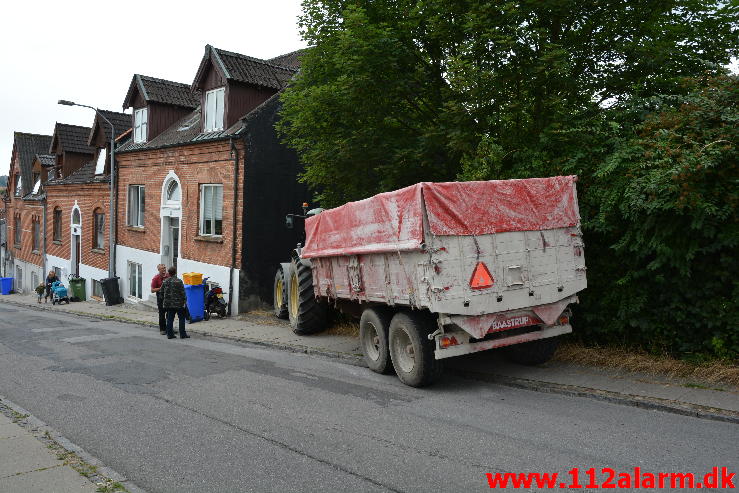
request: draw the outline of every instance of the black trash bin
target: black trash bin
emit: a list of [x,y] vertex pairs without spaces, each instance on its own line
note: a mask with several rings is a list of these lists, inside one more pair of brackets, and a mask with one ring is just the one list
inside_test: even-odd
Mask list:
[[119,277],[113,277],[100,280],[106,305],[108,306],[120,304],[124,302],[124,301],[120,294],[119,285]]

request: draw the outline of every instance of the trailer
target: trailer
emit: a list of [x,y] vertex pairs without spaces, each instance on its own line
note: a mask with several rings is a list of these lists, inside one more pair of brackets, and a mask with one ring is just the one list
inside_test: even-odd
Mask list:
[[502,347],[513,360],[526,364],[541,364],[553,356],[558,336],[572,331],[569,305],[577,302],[577,293],[586,288],[586,267],[574,175],[547,178],[447,183],[421,183],[321,212],[305,219],[305,245],[294,250],[292,261],[281,264],[275,276],[275,315],[288,318],[295,333],[303,335],[323,331],[330,308],[360,316],[360,341],[366,363],[376,373],[395,373],[403,383],[412,386],[429,385],[440,375],[443,359]]

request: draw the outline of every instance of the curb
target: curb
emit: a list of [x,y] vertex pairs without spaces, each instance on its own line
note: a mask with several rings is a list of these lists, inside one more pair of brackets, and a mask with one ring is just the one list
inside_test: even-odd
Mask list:
[[[593,399],[605,402],[709,420],[739,424],[739,413],[732,411],[666,399],[625,394],[604,390],[518,378],[495,374],[488,374],[464,370],[449,369],[446,373],[467,379],[492,383],[514,388],[532,391]],[[303,354],[327,357],[340,360],[347,364],[355,366],[367,367],[361,355],[312,348],[305,346],[293,345],[243,337],[220,335],[190,327],[188,331],[201,336]],[[72,311],[64,311],[74,315],[96,319],[111,320],[138,325],[157,327],[159,324],[122,317],[101,315]],[[37,307],[13,301],[7,302],[16,306],[47,311],[52,309],[45,307]]]
[[451,370],[450,373],[463,378],[499,384],[518,389],[577,397],[583,397],[610,403],[645,409],[654,410],[703,419],[739,424],[739,413],[733,411],[659,398],[624,394],[605,390],[517,378],[503,375],[487,374],[463,370]]
[[65,450],[74,454],[87,463],[95,467],[100,477],[109,479],[120,483],[130,493],[146,493],[146,491],[140,488],[133,483],[125,476],[112,469],[104,464],[98,459],[87,452],[82,448],[64,437],[47,424],[36,417],[20,406],[0,395],[0,409],[4,407],[26,417],[21,420],[13,421],[19,426],[23,428],[31,434],[34,438],[39,439],[34,431],[47,435],[49,440],[55,443]]

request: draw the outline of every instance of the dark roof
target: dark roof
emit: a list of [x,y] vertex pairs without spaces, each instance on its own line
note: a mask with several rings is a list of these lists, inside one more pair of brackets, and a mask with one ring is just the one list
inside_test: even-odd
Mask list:
[[55,166],[56,162],[56,156],[48,154],[38,154],[34,157],[40,162],[41,166],[46,167],[51,167]]
[[[115,138],[118,138],[132,126],[132,115],[130,114],[104,110],[97,110],[113,124],[116,133]],[[100,126],[105,131],[105,140],[110,141],[110,126],[96,114],[92,129],[88,138],[88,144],[92,146],[92,140],[96,127]]]
[[240,122],[225,130],[206,133],[201,133],[201,110],[199,106],[192,112],[179,120],[174,124],[153,139],[149,141],[141,143],[135,143],[131,139],[116,149],[116,153],[148,149],[152,149],[199,142],[225,139],[237,135],[243,126]]
[[54,179],[47,181],[46,186],[55,185],[77,184],[100,183],[105,183],[109,182],[109,175],[95,175],[96,165],[96,161],[90,161],[66,177],[61,179]]
[[94,149],[87,144],[89,135],[92,127],[87,127],[65,124],[56,122],[54,134],[50,147],[46,151],[50,153],[54,153],[54,148],[60,146],[66,152],[71,152],[87,154],[94,154]]
[[[33,187],[32,178],[32,165],[36,155],[48,153],[52,140],[52,136],[15,132],[14,135],[14,147],[18,155],[18,158],[23,188],[22,196],[31,191]],[[14,194],[14,191],[9,192]]]
[[294,68],[280,66],[271,62],[216,48],[206,44],[205,52],[197,73],[192,85],[193,89],[198,89],[206,74],[209,66],[215,65],[226,79],[278,90],[283,88],[294,75],[298,71]]
[[298,50],[275,57],[268,60],[272,64],[293,69],[299,69],[301,65],[300,57],[307,51],[307,48]]
[[135,92],[139,92],[147,103],[152,102],[189,108],[195,108],[198,103],[199,97],[193,92],[188,84],[181,83],[152,77],[138,74],[134,74],[129,89],[123,104],[124,109],[133,106],[133,101]]

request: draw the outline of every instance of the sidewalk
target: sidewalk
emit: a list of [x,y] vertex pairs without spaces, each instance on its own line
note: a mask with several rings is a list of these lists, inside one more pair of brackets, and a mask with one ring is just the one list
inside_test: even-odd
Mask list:
[[[698,382],[641,374],[621,372],[558,362],[552,362],[534,368],[507,363],[495,350],[447,360],[447,371],[467,378],[546,392],[583,396],[624,404],[739,423],[739,388],[723,385],[702,385]],[[250,312],[233,318],[219,319],[218,317],[188,325],[188,333],[219,337],[303,352],[309,352],[343,358],[354,363],[361,362],[361,351],[357,337],[335,334],[331,330],[317,335],[295,336],[285,321],[277,319],[267,312]],[[9,302],[43,309],[70,312],[82,315],[137,323],[157,327],[158,314],[146,308],[128,304],[109,307],[98,301],[77,302],[66,305],[37,304],[35,295],[14,295],[0,296],[0,302]]]
[[45,445],[30,432],[0,412],[0,491],[7,493],[46,492],[97,492],[99,487],[71,467],[68,463],[66,455],[56,453]]

